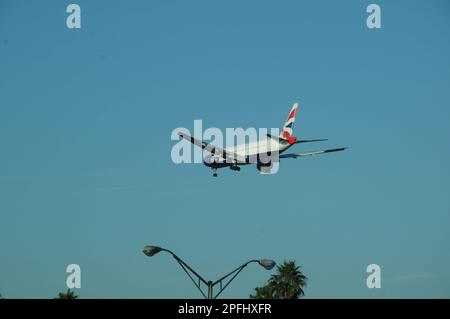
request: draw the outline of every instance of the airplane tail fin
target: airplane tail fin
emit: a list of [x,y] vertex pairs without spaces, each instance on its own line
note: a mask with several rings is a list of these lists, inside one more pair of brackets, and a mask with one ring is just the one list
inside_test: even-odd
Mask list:
[[285,123],[281,132],[280,137],[284,139],[290,144],[294,144],[297,140],[296,138],[292,136],[293,132],[293,124],[294,124],[297,111],[298,107],[298,103],[294,103],[294,104],[291,109],[286,122]]

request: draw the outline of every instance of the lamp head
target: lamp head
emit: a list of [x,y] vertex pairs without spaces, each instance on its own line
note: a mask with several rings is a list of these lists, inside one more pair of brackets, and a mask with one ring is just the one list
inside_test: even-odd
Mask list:
[[258,261],[259,264],[267,270],[271,270],[276,264],[275,261],[267,259],[262,259]]
[[144,247],[143,252],[144,254],[150,257],[153,256],[158,253],[163,249],[157,246],[151,246],[149,245]]

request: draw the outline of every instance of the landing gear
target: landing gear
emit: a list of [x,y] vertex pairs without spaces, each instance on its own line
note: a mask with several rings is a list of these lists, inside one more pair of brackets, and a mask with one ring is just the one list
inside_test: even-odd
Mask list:
[[231,165],[230,168],[232,170],[236,171],[240,171],[240,167],[238,165],[234,164],[235,165]]
[[213,173],[213,177],[217,177],[218,176],[217,172],[217,168],[212,168]]

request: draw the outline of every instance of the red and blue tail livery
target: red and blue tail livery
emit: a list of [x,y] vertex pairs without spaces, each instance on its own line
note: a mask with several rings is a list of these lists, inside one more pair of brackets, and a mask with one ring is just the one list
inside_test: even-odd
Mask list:
[[295,121],[297,111],[298,107],[298,103],[295,103],[292,107],[286,122],[285,123],[282,130],[280,137],[286,140],[290,145],[294,144],[297,140],[293,135],[293,125]]

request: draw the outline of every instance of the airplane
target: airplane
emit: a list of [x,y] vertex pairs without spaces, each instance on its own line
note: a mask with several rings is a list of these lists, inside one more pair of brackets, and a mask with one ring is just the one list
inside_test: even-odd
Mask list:
[[292,136],[293,132],[293,125],[295,120],[298,107],[298,103],[294,103],[290,111],[287,119],[279,136],[274,136],[267,133],[267,138],[252,142],[238,145],[226,148],[221,148],[205,142],[182,132],[177,133],[180,137],[209,152],[210,155],[205,156],[203,161],[204,165],[211,168],[214,177],[217,177],[217,169],[227,167],[235,171],[240,171],[240,165],[256,164],[257,170],[263,173],[270,173],[273,167],[273,164],[279,161],[279,159],[296,158],[307,156],[311,156],[333,152],[344,151],[348,147],[337,148],[311,152],[295,153],[283,153],[295,144],[325,141],[328,139],[320,139],[300,140]]

